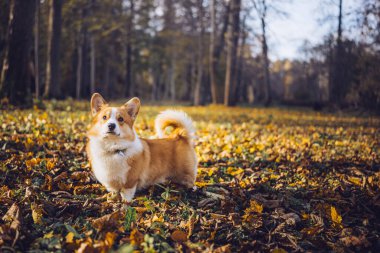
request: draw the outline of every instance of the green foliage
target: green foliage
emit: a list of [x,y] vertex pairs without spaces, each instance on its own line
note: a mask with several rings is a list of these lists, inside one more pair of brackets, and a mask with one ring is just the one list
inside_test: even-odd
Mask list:
[[132,207],[128,206],[126,212],[125,221],[124,226],[125,230],[129,231],[131,227],[132,223],[136,221],[136,210]]

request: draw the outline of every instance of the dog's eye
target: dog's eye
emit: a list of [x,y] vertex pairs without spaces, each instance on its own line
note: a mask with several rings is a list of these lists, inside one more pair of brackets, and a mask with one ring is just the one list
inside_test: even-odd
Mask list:
[[107,118],[107,116],[105,114],[103,117],[103,120],[106,120]]
[[121,117],[119,117],[118,120],[119,122],[123,122],[124,119]]

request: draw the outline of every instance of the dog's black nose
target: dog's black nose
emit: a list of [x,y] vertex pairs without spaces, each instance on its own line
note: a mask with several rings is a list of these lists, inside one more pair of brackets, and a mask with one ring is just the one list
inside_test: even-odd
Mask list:
[[116,124],[114,123],[109,123],[108,126],[109,131],[113,131],[116,127]]

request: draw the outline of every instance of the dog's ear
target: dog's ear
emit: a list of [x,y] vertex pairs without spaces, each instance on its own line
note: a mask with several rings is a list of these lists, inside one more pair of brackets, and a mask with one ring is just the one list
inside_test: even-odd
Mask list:
[[103,98],[99,93],[95,93],[92,95],[91,102],[91,110],[92,116],[94,116],[100,111],[102,106],[106,104],[106,102]]
[[124,104],[125,109],[126,107],[127,112],[133,120],[135,120],[140,108],[140,102],[139,98],[135,97],[134,97]]

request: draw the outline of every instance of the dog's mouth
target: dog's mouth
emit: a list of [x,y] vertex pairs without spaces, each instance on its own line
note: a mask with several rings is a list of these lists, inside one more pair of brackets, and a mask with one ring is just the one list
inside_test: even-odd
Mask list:
[[120,136],[120,134],[117,134],[113,131],[110,131],[106,132],[106,135],[109,135]]

